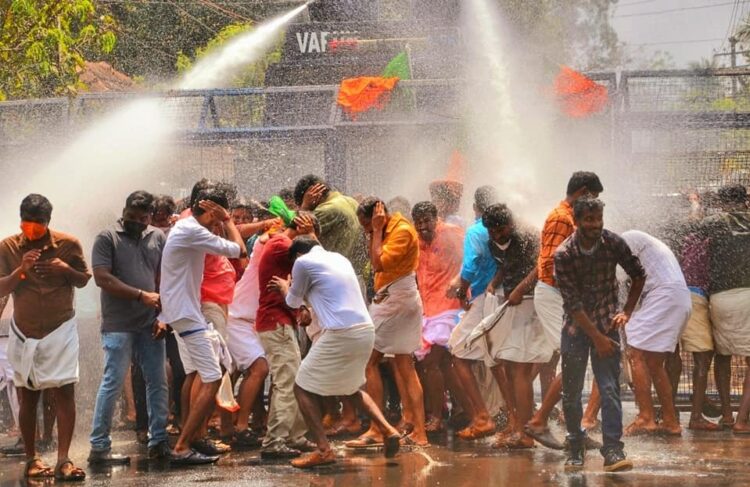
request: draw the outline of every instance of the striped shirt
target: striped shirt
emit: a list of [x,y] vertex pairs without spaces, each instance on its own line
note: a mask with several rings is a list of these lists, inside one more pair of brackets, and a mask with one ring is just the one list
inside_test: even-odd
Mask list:
[[554,275],[554,255],[559,245],[575,231],[573,212],[572,206],[567,201],[563,200],[547,217],[541,233],[541,242],[537,264],[538,279],[546,284],[552,286],[556,286]]

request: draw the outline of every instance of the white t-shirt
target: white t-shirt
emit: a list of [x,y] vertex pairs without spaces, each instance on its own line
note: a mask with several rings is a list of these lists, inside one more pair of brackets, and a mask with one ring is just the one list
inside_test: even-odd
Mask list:
[[200,289],[203,275],[205,255],[212,254],[238,259],[241,250],[238,244],[217,236],[201,225],[191,216],[178,221],[168,235],[162,257],[160,291],[162,310],[159,316],[160,321],[170,324],[185,318],[198,324],[206,324],[200,308]]
[[349,260],[341,254],[327,251],[320,246],[311,248],[309,253],[296,259],[292,271],[292,283],[286,298],[286,304],[293,308],[298,308],[306,301],[311,305],[318,318],[322,329],[344,329],[356,325],[372,322],[362,295],[357,277]]
[[635,256],[638,257],[646,273],[646,279],[643,292],[645,293],[657,287],[675,285],[686,286],[686,282],[678,261],[669,247],[660,240],[644,232],[636,230],[630,230],[621,234]]
[[228,315],[232,317],[255,323],[259,302],[258,266],[265,243],[259,238],[255,240],[248,264],[241,278],[236,284],[235,289],[233,302],[228,306]]

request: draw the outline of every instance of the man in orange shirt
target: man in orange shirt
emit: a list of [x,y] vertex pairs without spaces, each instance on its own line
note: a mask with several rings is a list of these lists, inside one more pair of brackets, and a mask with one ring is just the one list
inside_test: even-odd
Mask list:
[[416,204],[412,210],[412,218],[419,237],[419,264],[417,270],[417,280],[424,310],[422,336],[422,348],[414,353],[420,365],[420,376],[425,390],[427,418],[426,431],[431,432],[442,430],[442,414],[446,386],[457,400],[463,400],[465,395],[452,367],[451,356],[446,347],[452,331],[458,322],[461,305],[459,299],[446,297],[453,278],[460,272],[463,258],[463,232],[460,227],[445,223],[438,217],[438,208],[431,202],[425,201]]
[[[572,175],[567,185],[566,198],[547,216],[541,234],[541,243],[536,270],[537,283],[534,292],[534,306],[548,339],[559,352],[563,320],[563,299],[556,285],[554,274],[554,255],[559,245],[575,232],[573,213],[573,204],[580,198],[586,196],[597,197],[604,190],[598,176],[592,172],[577,171]],[[559,373],[544,389],[544,401],[525,428],[525,432],[547,447],[555,449],[563,449],[563,445],[551,435],[547,423],[549,415],[556,404],[560,401],[562,388],[562,377]],[[595,420],[598,409],[598,390],[594,382],[588,407],[583,419],[584,427]],[[548,365],[550,377],[556,371],[558,356],[556,355]],[[544,366],[541,374],[544,375]]]
[[[418,265],[419,253],[418,237],[415,229],[400,213],[388,214],[385,204],[377,198],[370,197],[361,202],[357,210],[358,219],[369,238],[370,259],[374,274],[375,296],[369,310],[375,327],[375,344],[366,371],[367,391],[379,407],[383,407],[383,384],[377,367],[385,354],[394,355],[395,372],[403,385],[402,401],[405,421],[413,425],[414,429],[407,438],[417,445],[426,445],[428,441],[425,430],[423,391],[415,369],[412,354],[421,348],[422,314],[422,304],[417,287],[415,273]],[[383,433],[373,426],[357,440],[346,443],[351,448],[376,446],[383,443]]]

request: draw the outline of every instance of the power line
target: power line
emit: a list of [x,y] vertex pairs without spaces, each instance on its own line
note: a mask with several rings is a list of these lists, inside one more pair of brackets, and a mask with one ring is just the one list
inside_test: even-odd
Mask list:
[[626,46],[648,46],[653,45],[676,44],[687,44],[698,43],[715,42],[724,40],[726,38],[712,38],[710,39],[681,40],[669,41],[662,41],[642,43],[627,43]]
[[725,36],[725,39],[720,46],[720,50],[723,50],[726,46],[727,39],[728,39],[734,28],[734,24],[736,17],[739,4],[739,0],[736,0],[732,9],[732,12],[730,16],[729,23]]
[[676,12],[696,10],[724,6],[733,5],[737,2],[725,2],[721,3],[707,5],[688,7],[684,7],[655,11],[639,12],[635,13],[614,15],[613,17],[619,18],[632,17],[644,16],[657,15]]
[[637,1],[622,3],[618,3],[617,2],[616,7],[622,7],[647,3],[652,3],[656,1],[657,0],[637,0]]

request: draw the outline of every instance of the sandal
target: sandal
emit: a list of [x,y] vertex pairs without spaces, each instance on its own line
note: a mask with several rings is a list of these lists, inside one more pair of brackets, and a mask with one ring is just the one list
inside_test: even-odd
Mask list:
[[[25,466],[24,477],[33,479],[46,478],[51,478],[55,476],[53,469],[45,464],[40,456],[35,456],[35,457],[27,461]],[[30,472],[35,463],[37,466],[37,470],[33,473]]]
[[344,442],[344,447],[352,449],[367,449],[380,447],[384,447],[384,442],[368,436],[364,436],[353,440]]
[[[79,467],[75,466],[70,458],[65,458],[57,462],[54,472],[54,477],[56,480],[69,481],[83,481],[86,477],[86,472]],[[63,468],[66,464],[72,466],[68,472],[63,472]]]
[[335,463],[336,461],[336,457],[333,451],[329,449],[328,451],[324,452],[317,450],[295,459],[290,462],[293,467],[304,469]]
[[486,429],[479,429],[474,425],[470,425],[470,426],[456,433],[460,439],[469,441],[479,439],[491,435],[495,432],[495,428],[491,425]]
[[553,435],[549,429],[545,429],[545,430],[541,432],[537,432],[530,428],[527,425],[524,429],[524,433],[542,445],[548,448],[556,450],[563,450],[564,447],[562,443]]

